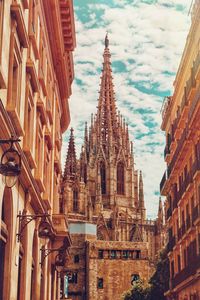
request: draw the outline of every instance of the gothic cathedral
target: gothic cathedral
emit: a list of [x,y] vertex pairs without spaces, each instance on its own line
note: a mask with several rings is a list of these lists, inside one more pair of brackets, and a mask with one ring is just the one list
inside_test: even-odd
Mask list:
[[61,188],[61,210],[68,215],[70,234],[72,239],[71,258],[67,265],[69,288],[69,298],[75,300],[85,299],[90,300],[109,300],[113,299],[120,300],[123,292],[131,288],[133,281],[140,277],[144,280],[148,280],[153,271],[153,267],[157,253],[162,248],[164,241],[163,209],[161,199],[159,203],[158,216],[156,220],[147,220],[144,199],[142,171],[135,170],[134,161],[133,144],[129,139],[128,127],[121,115],[117,110],[112,75],[108,37],[106,36],[103,57],[103,65],[97,111],[94,117],[92,115],[89,130],[86,123],[84,141],[79,160],[77,160],[76,155],[73,128],[70,136]]

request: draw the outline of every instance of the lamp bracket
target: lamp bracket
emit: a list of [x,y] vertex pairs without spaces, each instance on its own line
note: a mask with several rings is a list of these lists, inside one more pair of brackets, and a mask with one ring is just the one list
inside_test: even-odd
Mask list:
[[11,139],[0,139],[0,144],[11,144],[12,145],[14,143],[22,141],[18,138],[14,139],[12,136]]
[[41,262],[40,261],[41,267],[43,265],[44,261],[48,255],[49,256],[52,252],[58,252],[62,249],[60,248],[46,249],[42,249],[44,248],[40,249],[42,253]]
[[46,218],[51,215],[44,213],[46,214],[43,214],[29,215],[21,213],[21,210],[17,216],[18,219],[19,217],[19,232],[17,234],[17,241],[20,242],[20,239],[25,228],[30,222],[38,218]]

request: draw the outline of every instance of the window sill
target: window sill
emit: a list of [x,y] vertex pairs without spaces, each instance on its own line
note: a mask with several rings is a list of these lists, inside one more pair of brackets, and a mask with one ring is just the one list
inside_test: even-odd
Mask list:
[[24,21],[24,19],[20,4],[14,3],[11,6],[11,14],[16,21],[17,23],[17,30],[20,42],[24,48],[28,48],[29,43],[26,28]]
[[6,89],[6,86],[5,77],[3,73],[2,67],[0,64],[0,88],[2,89]]
[[37,166],[33,156],[32,152],[28,146],[26,144],[23,148],[23,150],[29,163],[31,169],[35,169],[36,167]]
[[21,127],[21,123],[17,110],[15,106],[14,108],[12,104],[8,104],[6,108],[7,112],[8,110],[9,115],[12,120],[12,123],[13,121],[15,127],[16,133],[19,137],[21,137],[25,135],[25,133],[22,126]]

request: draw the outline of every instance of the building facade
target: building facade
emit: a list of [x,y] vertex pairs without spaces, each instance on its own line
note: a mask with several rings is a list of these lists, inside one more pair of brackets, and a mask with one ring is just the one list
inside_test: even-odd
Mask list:
[[117,110],[112,75],[108,37],[106,36],[99,96],[97,114],[91,116],[91,123],[89,129],[85,126],[84,141],[79,161],[76,157],[73,128],[71,130],[62,183],[60,205],[63,212],[68,214],[72,246],[70,250],[70,259],[67,265],[67,270],[69,282],[69,296],[73,299],[103,300],[110,299],[120,299],[123,292],[129,289],[134,280],[139,277],[148,280],[153,270],[152,266],[158,251],[162,248],[164,240],[162,202],[159,203],[158,219],[154,221],[147,220],[144,199],[142,172],[135,170],[134,164],[133,145],[129,138],[128,125]]
[[160,185],[161,193],[166,196],[166,213],[168,232],[168,254],[170,262],[170,289],[166,293],[167,299],[186,300],[192,299],[195,300],[200,299],[200,120],[200,21],[200,1],[195,0],[193,5],[191,26],[174,84],[174,95],[165,99],[163,110],[162,130],[166,132],[165,160],[167,164],[167,170],[164,174]]
[[[62,142],[62,134],[68,127],[70,120],[68,101],[71,94],[71,85],[74,77],[72,52],[75,46],[75,34],[73,5],[72,0],[0,0],[0,140],[20,137],[20,141],[13,143],[13,147],[19,154],[21,158],[21,172],[15,185],[11,189],[2,182],[3,175],[0,175],[0,231],[0,299],[6,300],[41,299],[45,300],[60,299],[60,283],[62,279],[58,275],[59,260],[62,256],[63,264],[68,253],[68,248],[71,243],[66,216],[60,212],[59,203],[59,188],[61,172],[61,163],[60,154]],[[0,143],[0,158],[9,147],[4,143]]]

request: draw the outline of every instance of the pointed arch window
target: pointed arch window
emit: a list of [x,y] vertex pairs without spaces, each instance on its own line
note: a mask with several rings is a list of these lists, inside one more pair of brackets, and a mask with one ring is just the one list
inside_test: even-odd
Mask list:
[[84,182],[86,185],[87,181],[87,165],[85,163],[84,168]]
[[73,191],[73,211],[76,212],[78,211],[78,190],[76,187]]
[[102,160],[100,164],[100,168],[101,184],[101,192],[102,194],[106,194],[106,169],[105,164]]
[[124,194],[124,164],[121,162],[119,162],[117,166],[117,194]]

